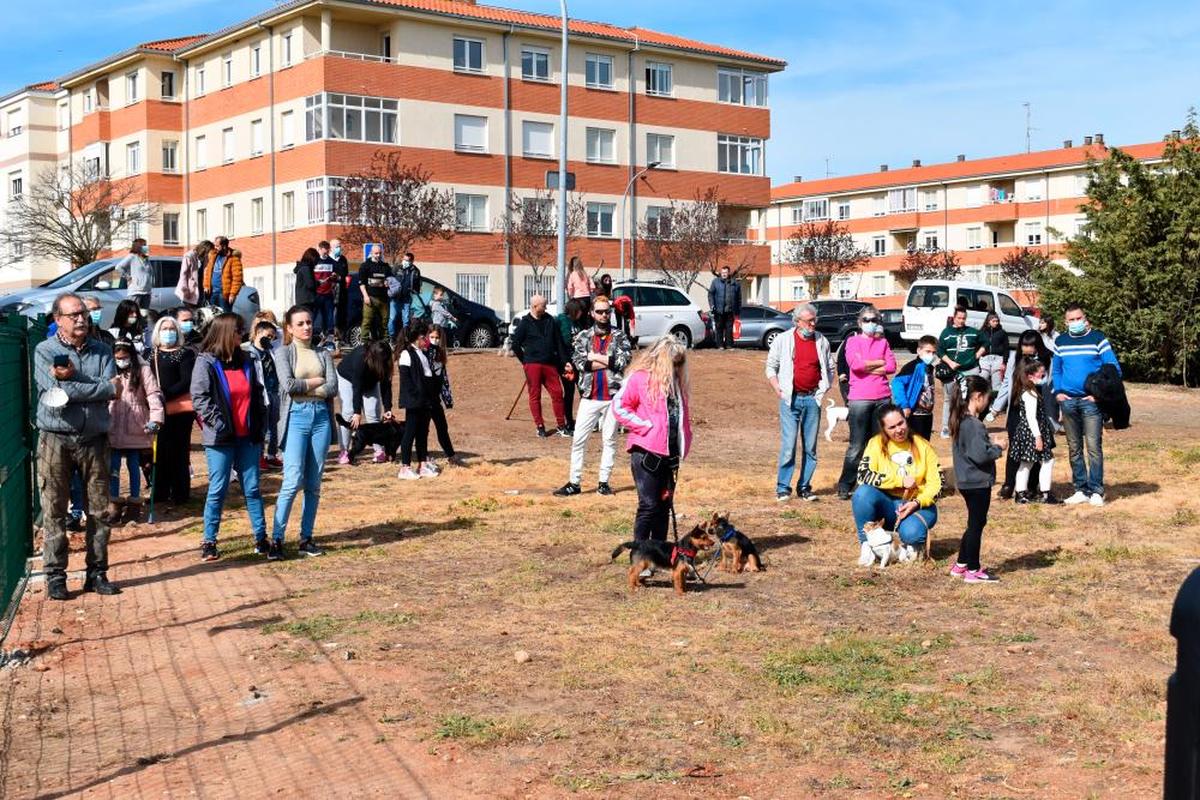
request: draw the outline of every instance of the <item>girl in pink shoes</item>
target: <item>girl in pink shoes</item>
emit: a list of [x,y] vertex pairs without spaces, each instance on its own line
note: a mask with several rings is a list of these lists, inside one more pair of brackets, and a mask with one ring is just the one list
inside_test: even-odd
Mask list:
[[995,462],[1003,453],[1002,447],[991,440],[981,417],[987,410],[990,399],[990,384],[980,376],[966,376],[956,380],[950,415],[949,426],[953,444],[953,457],[956,485],[967,506],[968,522],[961,541],[957,560],[949,572],[953,577],[960,577],[967,583],[987,583],[999,580],[983,569],[980,563],[981,537],[987,521],[992,489],[995,482]]

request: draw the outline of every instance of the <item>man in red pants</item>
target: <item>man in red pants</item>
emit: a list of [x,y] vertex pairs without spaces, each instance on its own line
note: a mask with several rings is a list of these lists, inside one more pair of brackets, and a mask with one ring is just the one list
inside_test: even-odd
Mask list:
[[521,319],[511,339],[513,353],[523,365],[527,383],[530,411],[537,427],[537,436],[544,439],[550,436],[545,427],[541,401],[541,388],[545,388],[550,395],[557,426],[557,435],[564,437],[570,436],[565,427],[565,414],[562,388],[559,375],[568,357],[557,322],[552,316],[546,313],[547,299],[541,295],[534,295],[531,299],[530,313]]

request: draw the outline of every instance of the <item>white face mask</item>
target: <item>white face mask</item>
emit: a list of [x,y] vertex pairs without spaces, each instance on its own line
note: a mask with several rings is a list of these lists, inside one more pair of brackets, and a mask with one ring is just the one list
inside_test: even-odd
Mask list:
[[131,359],[115,359],[115,363],[118,368],[123,369],[129,368],[131,365]]

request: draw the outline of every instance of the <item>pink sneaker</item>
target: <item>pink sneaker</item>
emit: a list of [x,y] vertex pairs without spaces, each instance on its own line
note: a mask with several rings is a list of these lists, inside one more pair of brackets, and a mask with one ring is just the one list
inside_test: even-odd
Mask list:
[[967,571],[963,579],[965,583],[985,583],[998,582],[1000,578],[990,575],[982,566],[979,570]]
[[350,456],[348,452],[343,450],[339,454],[337,463],[340,465],[350,465],[351,461]]
[[389,459],[386,453],[381,451],[374,454],[372,461],[372,463],[376,464],[380,464],[387,463]]
[[950,569],[949,574],[951,577],[963,579],[969,570],[966,565],[961,563],[955,563]]

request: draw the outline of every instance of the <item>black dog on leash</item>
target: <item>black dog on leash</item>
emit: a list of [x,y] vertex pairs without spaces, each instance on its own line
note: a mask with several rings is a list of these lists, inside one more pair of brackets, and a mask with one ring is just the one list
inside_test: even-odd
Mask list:
[[338,413],[336,419],[339,425],[351,430],[351,446],[348,453],[352,459],[369,446],[380,445],[390,459],[394,459],[397,451],[401,445],[404,429],[404,421],[399,421],[372,423],[361,423],[356,430],[350,427],[350,423]]

